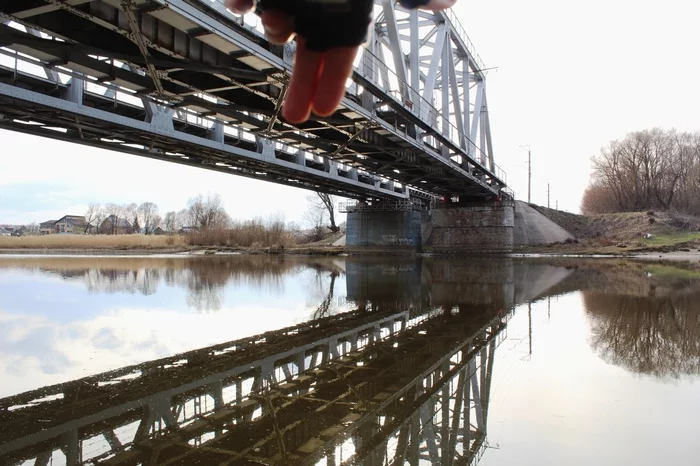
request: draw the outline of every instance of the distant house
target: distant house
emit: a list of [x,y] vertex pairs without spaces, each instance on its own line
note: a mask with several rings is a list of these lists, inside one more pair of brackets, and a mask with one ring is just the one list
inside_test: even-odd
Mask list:
[[99,233],[104,234],[111,234],[115,235],[128,234],[132,234],[134,231],[133,226],[128,220],[124,218],[120,218],[114,215],[110,215],[103,221],[99,227]]
[[66,215],[55,222],[54,226],[57,234],[84,234],[90,231],[91,227],[86,220],[84,216]]
[[158,227],[151,233],[154,235],[165,235],[168,233],[160,227]]
[[198,228],[195,226],[183,226],[177,233],[181,235],[194,233],[198,231]]
[[40,231],[40,234],[44,235],[45,234],[55,234],[56,232],[55,223],[56,225],[56,220],[51,220],[44,222],[40,223],[39,227]]
[[0,234],[4,236],[22,236],[27,233],[27,228],[22,225],[9,225],[0,225],[0,229],[1,233]]

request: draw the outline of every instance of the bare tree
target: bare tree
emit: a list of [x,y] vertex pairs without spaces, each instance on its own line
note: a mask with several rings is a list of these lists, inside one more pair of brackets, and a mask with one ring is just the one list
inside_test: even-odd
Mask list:
[[628,134],[623,140],[612,141],[607,147],[602,149],[600,155],[593,159],[594,172],[583,202],[590,213],[602,213],[610,210],[617,211],[637,211],[653,209],[667,210],[673,208],[700,214],[700,135],[655,128]]
[[135,203],[131,203],[123,205],[123,214],[128,220],[132,222],[136,220],[136,223],[138,223],[138,205]]
[[125,212],[124,206],[112,203],[109,203],[104,206],[104,210],[105,220],[101,226],[102,228],[102,233],[112,235],[117,234],[120,220],[123,216]]
[[158,214],[153,217],[152,222],[152,228],[151,233],[155,232],[156,229],[163,226],[163,218]]
[[201,229],[215,228],[220,227],[228,227],[230,222],[230,218],[226,212],[219,194],[208,194],[206,198],[201,194],[189,199],[187,208],[189,220],[192,222],[192,226],[196,226]]
[[327,193],[317,192],[315,193],[318,197],[318,202],[326,209],[328,216],[328,220],[330,224],[328,227],[331,231],[331,232],[336,233],[339,229],[335,221],[335,211],[336,197]]
[[39,234],[40,228],[39,230],[39,226],[37,223],[33,222],[33,223],[26,225],[24,225],[24,234],[29,235],[35,235]]
[[186,226],[194,226],[195,224],[194,220],[190,216],[190,211],[187,209],[183,209],[176,213],[176,226],[177,224],[176,231]]
[[102,206],[98,203],[90,203],[86,212],[85,215],[86,224],[84,233],[88,233],[91,227],[94,227],[96,232],[102,221],[104,216]]
[[165,213],[164,222],[164,227],[167,233],[174,233],[179,229],[178,222],[177,213],[173,211]]
[[309,203],[306,210],[303,215],[303,225],[307,228],[308,232],[307,236],[310,241],[319,241],[324,238],[325,228],[327,221],[328,212],[325,208],[322,203],[318,202],[314,196],[308,196]]
[[160,218],[158,206],[151,202],[143,202],[137,209],[141,227],[143,228],[146,235],[152,234],[158,225],[158,221]]
[[582,197],[580,209],[584,215],[591,215],[617,212],[618,206],[613,196],[613,195],[608,187],[597,183],[591,183],[585,190]]
[[590,322],[591,334],[590,343],[595,352],[607,362],[617,365],[635,373],[648,374],[661,378],[672,380],[688,375],[700,375],[700,294],[695,290],[684,290],[680,292],[663,293],[663,287],[654,294],[640,296],[617,294],[609,290],[605,293],[589,291],[582,292],[583,302]]

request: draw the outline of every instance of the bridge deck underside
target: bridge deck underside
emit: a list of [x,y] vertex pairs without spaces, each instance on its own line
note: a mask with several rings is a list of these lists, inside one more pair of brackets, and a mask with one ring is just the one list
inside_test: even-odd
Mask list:
[[[116,0],[10,0],[0,3],[0,46],[4,46],[0,82],[8,85],[0,91],[0,127],[300,187],[318,189],[355,198],[431,197],[437,195],[487,197],[497,194],[504,185],[489,169],[473,159],[454,141],[440,133],[356,69],[353,86],[373,99],[372,110],[362,105],[363,93],[348,92],[340,109],[328,119],[312,118],[304,124],[292,125],[278,117],[291,62],[289,49],[270,45],[254,31],[218,10],[196,0],[164,2],[151,0],[133,1],[133,10]],[[165,110],[151,98],[157,91],[168,98],[171,113],[160,119],[155,113]],[[14,52],[20,52],[19,61],[35,63],[34,72],[7,65]],[[25,31],[9,26],[10,20],[35,31]],[[79,99],[74,88],[77,82],[82,88]],[[145,58],[139,42],[149,48]],[[29,126],[18,121],[40,122]]]

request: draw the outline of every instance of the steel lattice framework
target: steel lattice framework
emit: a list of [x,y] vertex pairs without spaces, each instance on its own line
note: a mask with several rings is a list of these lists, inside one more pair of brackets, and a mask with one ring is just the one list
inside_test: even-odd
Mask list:
[[353,312],[194,351],[2,399],[0,405],[4,443],[0,444],[1,463],[46,465],[54,458],[64,456],[67,465],[176,464],[246,465],[259,464],[333,464],[345,460],[357,464],[398,464],[404,457],[412,464],[423,458],[435,465],[471,464],[484,449],[494,352],[508,320],[483,313],[454,313],[447,309],[434,309],[423,314]]
[[433,199],[439,196],[494,197],[506,187],[504,175],[495,164],[489,124],[484,65],[453,12],[406,11],[390,0],[376,0],[376,22],[365,48],[360,53],[342,105],[334,115],[295,126],[281,120],[279,114],[293,60],[294,43],[274,47],[265,40],[254,15],[235,16],[217,0],[3,0],[0,9],[0,127],[273,182],[333,193],[352,198],[386,199],[397,198]]

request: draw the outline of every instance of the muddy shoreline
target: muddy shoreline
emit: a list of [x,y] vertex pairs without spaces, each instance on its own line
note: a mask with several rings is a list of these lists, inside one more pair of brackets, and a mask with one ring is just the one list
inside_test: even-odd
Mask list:
[[[130,249],[108,248],[91,249],[33,248],[0,248],[0,256],[62,256],[167,256],[248,255],[328,256],[404,256],[408,255],[423,256],[458,256],[473,255],[475,253],[431,253],[402,250],[360,250],[342,247],[299,247],[285,249],[271,248],[257,249],[235,248],[202,248],[142,249],[136,248]],[[564,247],[558,248],[552,246],[544,248],[523,248],[507,252],[484,254],[479,255],[522,257],[548,257],[637,259],[648,261],[667,261],[700,264],[700,251],[695,250],[657,251],[615,251],[590,249],[576,250]]]

